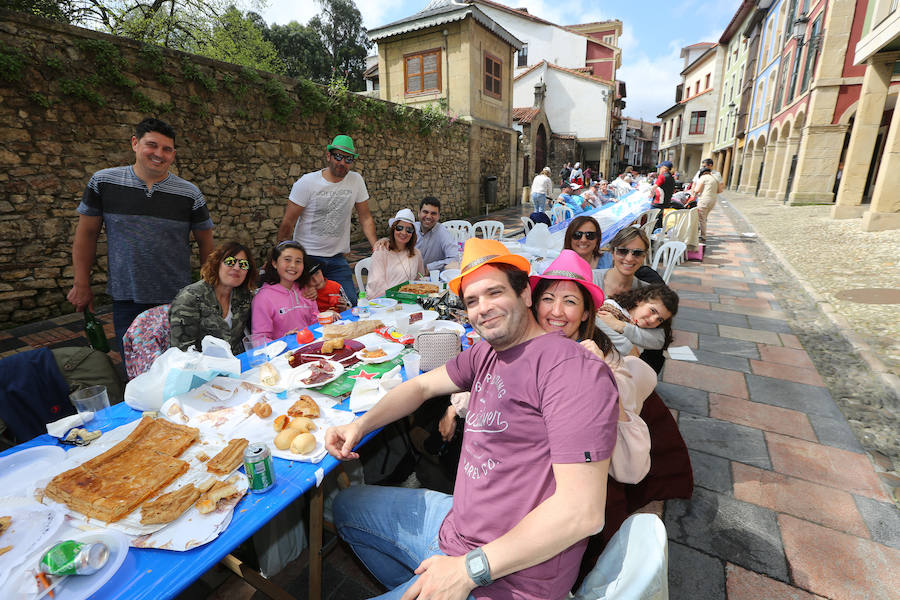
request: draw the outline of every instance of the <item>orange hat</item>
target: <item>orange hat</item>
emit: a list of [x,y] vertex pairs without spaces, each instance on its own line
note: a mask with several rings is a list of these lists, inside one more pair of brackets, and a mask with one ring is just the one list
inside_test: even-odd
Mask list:
[[525,257],[511,253],[500,241],[476,238],[471,238],[466,241],[460,263],[461,267],[460,275],[450,281],[447,285],[453,293],[459,296],[459,290],[462,278],[487,264],[496,263],[506,263],[523,271],[527,274],[531,270],[530,262]]

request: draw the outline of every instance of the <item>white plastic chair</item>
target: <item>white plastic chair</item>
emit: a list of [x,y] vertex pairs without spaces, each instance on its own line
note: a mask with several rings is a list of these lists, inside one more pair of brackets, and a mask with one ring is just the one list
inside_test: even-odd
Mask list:
[[463,243],[472,237],[474,237],[473,227],[470,222],[463,220],[451,220],[449,221],[443,222],[443,226],[447,229],[457,242]]
[[[650,209],[638,215],[638,216],[634,223],[641,228],[647,236],[650,239],[656,227],[656,222],[661,209]],[[645,218],[646,218],[642,225],[641,221]]]
[[696,246],[699,242],[699,235],[698,231],[699,223],[696,207],[691,209],[681,209],[673,211],[666,215],[663,221],[663,234],[659,237],[659,241],[681,241],[690,246]]
[[365,291],[365,286],[363,278],[363,271],[368,275],[371,267],[372,257],[366,257],[366,258],[359,260],[354,267],[354,276],[356,281],[357,289],[360,291]]
[[476,222],[473,227],[473,235],[477,236],[479,229],[482,233],[482,238],[498,240],[502,239],[504,234],[504,226],[502,222],[494,220],[485,220]]
[[574,211],[568,206],[561,204],[557,204],[553,206],[551,214],[553,224],[557,224],[574,216]]
[[[680,241],[666,241],[655,253],[651,267],[659,273],[666,284],[667,284],[676,265],[680,263],[687,247],[685,243]],[[661,273],[657,268],[661,260],[663,270]]]
[[534,226],[534,223],[530,217],[522,216],[520,218],[522,222],[524,234],[527,235],[531,230]]
[[667,549],[666,529],[661,520],[654,514],[639,513],[628,518],[612,538],[574,596],[575,600],[668,600]]

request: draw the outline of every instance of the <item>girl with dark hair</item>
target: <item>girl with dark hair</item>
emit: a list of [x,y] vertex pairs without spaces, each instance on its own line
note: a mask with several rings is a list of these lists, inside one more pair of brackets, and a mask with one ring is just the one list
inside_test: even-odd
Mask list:
[[574,251],[586,262],[592,270],[610,266],[601,263],[601,229],[599,224],[593,217],[581,215],[576,217],[570,222],[565,234],[563,247]]
[[620,353],[638,355],[642,349],[665,350],[672,341],[672,319],[678,311],[679,296],[665,284],[654,284],[612,296],[606,300],[597,313],[597,326],[610,337]]
[[309,275],[305,269],[306,252],[302,245],[295,241],[289,240],[280,243],[271,250],[262,278],[263,285],[252,302],[252,333],[263,334],[272,340],[280,338],[289,333],[296,332],[317,322],[318,309],[315,299],[306,298],[303,293],[303,289],[309,281]]
[[211,335],[229,342],[234,355],[243,352],[242,341],[250,316],[251,299],[257,276],[256,266],[249,249],[235,241],[224,243],[208,255],[201,269],[201,280],[184,287],[176,296],[169,309],[170,332],[170,346],[186,350],[192,345],[199,350],[204,336]]

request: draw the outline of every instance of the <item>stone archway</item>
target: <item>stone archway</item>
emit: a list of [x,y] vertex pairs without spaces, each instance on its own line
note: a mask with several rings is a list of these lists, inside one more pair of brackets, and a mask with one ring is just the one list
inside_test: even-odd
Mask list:
[[543,122],[538,127],[535,139],[534,151],[535,155],[534,162],[534,172],[539,173],[547,164],[547,135]]

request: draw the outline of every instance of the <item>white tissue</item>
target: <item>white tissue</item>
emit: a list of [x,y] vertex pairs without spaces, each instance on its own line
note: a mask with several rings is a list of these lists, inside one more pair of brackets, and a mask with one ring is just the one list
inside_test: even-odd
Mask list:
[[352,412],[361,412],[369,410],[376,405],[387,392],[403,382],[400,373],[400,365],[398,365],[378,379],[368,379],[360,378],[356,379],[349,401],[349,407]]
[[61,438],[70,430],[75,427],[78,427],[94,419],[94,412],[86,412],[68,416],[46,425],[48,434],[57,438]]
[[316,488],[320,487],[325,475],[323,468],[320,468],[315,471],[316,483]]

